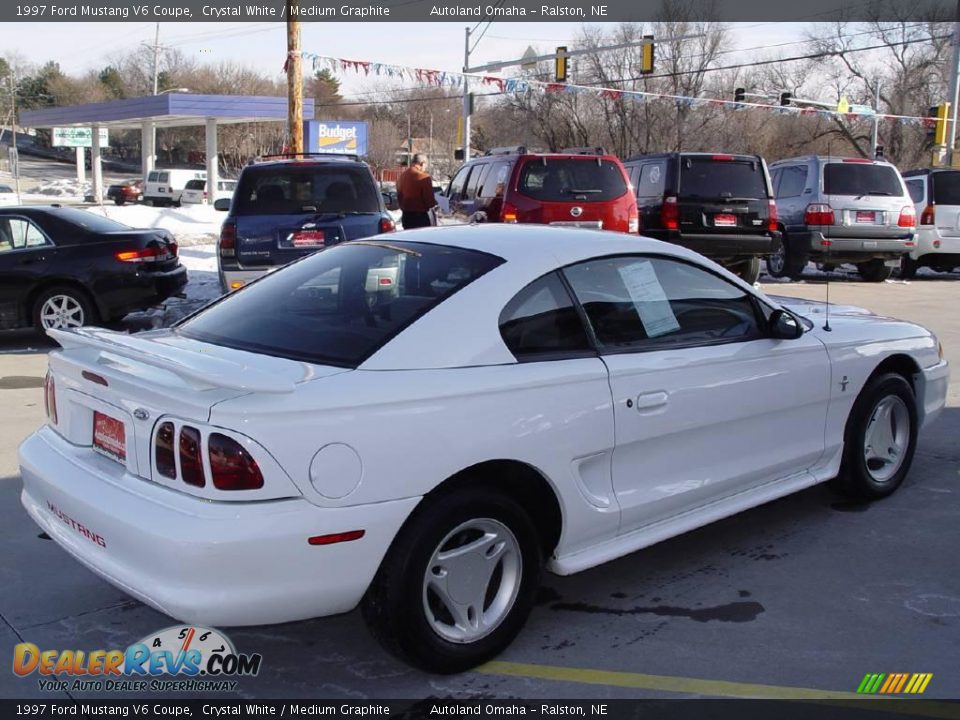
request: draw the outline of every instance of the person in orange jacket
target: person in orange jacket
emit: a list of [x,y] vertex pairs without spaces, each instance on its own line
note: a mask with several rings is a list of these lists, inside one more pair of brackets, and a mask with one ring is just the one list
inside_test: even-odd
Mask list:
[[431,225],[430,211],[436,204],[433,189],[432,177],[426,172],[427,158],[421,154],[414,154],[411,160],[410,165],[401,175],[397,183],[398,204],[402,212],[401,222],[403,229],[426,227]]

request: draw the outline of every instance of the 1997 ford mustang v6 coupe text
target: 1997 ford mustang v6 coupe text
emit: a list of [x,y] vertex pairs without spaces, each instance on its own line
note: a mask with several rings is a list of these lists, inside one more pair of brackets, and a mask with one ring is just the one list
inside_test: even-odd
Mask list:
[[498,653],[516,636],[532,607],[542,568],[562,575],[577,572],[824,480],[861,497],[882,498],[898,488],[910,468],[918,431],[944,407],[949,371],[936,338],[923,328],[848,307],[832,308],[829,332],[812,304],[784,307],[704,258],[675,245],[588,230],[480,225],[427,229],[343,243],[297,261],[169,328],[131,336],[98,329],[51,330],[64,349],[50,353],[45,393],[49,422],[20,446],[23,505],[44,531],[94,572],[146,603],[182,621],[228,626],[283,622],[349,611],[359,604],[372,631],[388,649],[420,667],[445,673],[465,669]]

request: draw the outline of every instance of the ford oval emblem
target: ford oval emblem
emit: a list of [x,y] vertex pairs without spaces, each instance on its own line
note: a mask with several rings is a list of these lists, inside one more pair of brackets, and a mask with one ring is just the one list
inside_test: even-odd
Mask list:
[[580,217],[582,214],[583,210],[580,206],[576,206],[571,208],[570,213],[573,217]]
[[150,416],[148,411],[142,408],[136,408],[133,413],[134,417],[138,420],[143,421],[149,419]]

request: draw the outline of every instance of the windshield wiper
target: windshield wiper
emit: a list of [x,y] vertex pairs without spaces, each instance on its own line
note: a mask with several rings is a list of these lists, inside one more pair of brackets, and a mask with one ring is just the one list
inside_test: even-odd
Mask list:
[[864,197],[875,196],[892,196],[895,194],[890,192],[884,191],[868,191],[858,196],[854,199],[860,199]]
[[565,192],[576,195],[587,194],[599,194],[603,192],[601,189],[567,189]]

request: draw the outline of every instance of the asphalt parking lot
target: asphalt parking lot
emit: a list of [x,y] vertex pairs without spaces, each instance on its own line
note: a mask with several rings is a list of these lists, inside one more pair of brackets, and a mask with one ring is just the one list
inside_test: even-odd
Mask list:
[[[499,660],[474,672],[444,677],[421,674],[388,657],[367,633],[358,613],[288,625],[227,630],[239,650],[264,655],[259,677],[241,680],[234,697],[375,699],[441,697],[481,698],[786,697],[843,697],[853,693],[867,672],[933,673],[926,697],[960,698],[960,577],[957,555],[960,509],[960,376],[955,368],[946,412],[922,437],[911,473],[899,493],[873,505],[844,501],[825,487],[816,487],[572,577],[548,577],[528,626]],[[119,649],[174,622],[96,578],[40,534],[19,504],[16,444],[42,422],[45,346],[26,333],[0,337],[0,636],[0,658],[21,641],[52,649]],[[872,285],[848,280],[831,283],[831,299],[926,324],[938,334],[954,367],[960,367],[960,283],[956,275]],[[0,698],[41,696],[35,675],[25,680],[0,670]],[[824,299],[824,283],[765,285],[768,293]]]

